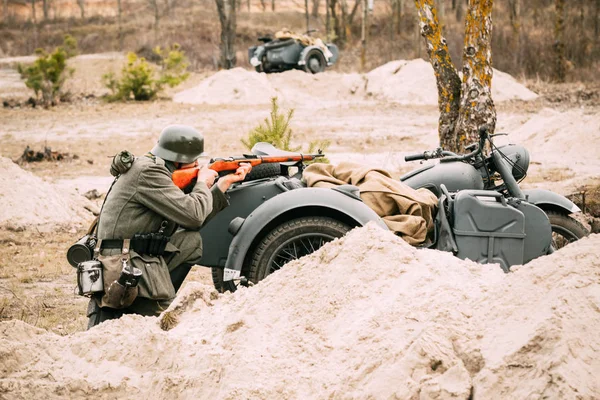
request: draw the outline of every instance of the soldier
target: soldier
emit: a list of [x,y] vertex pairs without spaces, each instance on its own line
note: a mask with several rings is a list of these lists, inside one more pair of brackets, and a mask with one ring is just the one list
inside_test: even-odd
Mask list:
[[[229,204],[225,193],[232,183],[243,181],[252,166],[244,163],[235,173],[221,177],[214,186],[218,173],[205,167],[200,169],[196,184],[187,195],[172,182],[171,175],[177,169],[197,165],[198,158],[204,154],[204,140],[202,135],[192,127],[179,125],[165,127],[160,136],[158,142],[151,152],[132,161],[115,158],[110,172],[118,176],[108,193],[98,221],[98,238],[101,243],[100,255],[104,257],[128,253],[130,263],[143,272],[138,284],[137,296],[131,305],[123,309],[107,308],[101,297],[92,298],[89,304],[87,314],[89,318],[88,329],[108,319],[119,318],[122,314],[133,313],[148,316],[157,315],[169,305],[191,268],[202,256],[202,242],[198,229],[210,218]],[[159,234],[171,237],[165,247],[159,251],[163,255],[156,255],[156,246],[151,254],[146,254],[152,235]],[[124,251],[124,239],[132,239],[130,250]]]

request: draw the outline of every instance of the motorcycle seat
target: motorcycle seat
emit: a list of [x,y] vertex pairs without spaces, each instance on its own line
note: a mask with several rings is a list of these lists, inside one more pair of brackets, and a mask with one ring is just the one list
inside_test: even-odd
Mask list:
[[277,148],[271,144],[266,142],[258,142],[253,146],[251,150],[252,154],[256,155],[267,156],[295,156],[299,154],[298,152],[293,152],[282,150]]

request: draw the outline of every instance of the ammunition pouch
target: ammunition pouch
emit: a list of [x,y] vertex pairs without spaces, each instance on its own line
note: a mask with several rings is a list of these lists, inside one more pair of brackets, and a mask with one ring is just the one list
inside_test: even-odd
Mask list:
[[97,259],[102,264],[104,293],[100,300],[100,307],[108,307],[116,309],[122,309],[130,306],[138,295],[138,283],[142,275],[142,271],[131,264],[130,257],[130,240],[124,240],[121,254],[106,256],[99,255],[99,251],[102,246],[102,240],[99,240],[96,249]]
[[[171,238],[160,233],[149,233],[147,234],[135,234],[130,241],[130,249],[139,254],[154,256],[160,256],[164,254],[166,246],[170,239]],[[123,247],[124,240],[118,239],[106,239],[102,241],[101,249],[122,249]]]

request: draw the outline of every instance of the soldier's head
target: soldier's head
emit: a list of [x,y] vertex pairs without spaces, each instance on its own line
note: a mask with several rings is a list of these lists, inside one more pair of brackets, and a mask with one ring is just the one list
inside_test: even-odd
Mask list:
[[152,154],[161,158],[164,160],[173,162],[177,165],[193,163],[200,157],[204,155],[204,140],[203,135],[191,126],[181,125],[170,125],[163,129],[160,135],[157,143],[151,151]]

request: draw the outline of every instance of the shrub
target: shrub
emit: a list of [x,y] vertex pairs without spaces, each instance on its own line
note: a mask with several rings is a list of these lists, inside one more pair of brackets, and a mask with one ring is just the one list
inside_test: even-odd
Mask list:
[[127,65],[122,69],[120,79],[117,79],[114,73],[105,74],[103,77],[104,85],[111,90],[111,94],[107,98],[111,101],[123,101],[133,99],[137,101],[145,101],[154,99],[160,91],[162,91],[166,85],[170,87],[175,87],[190,76],[186,71],[189,64],[183,51],[176,44],[166,51],[157,46],[153,51],[160,59],[159,63],[160,69],[156,72],[156,68],[146,61],[145,57],[139,57],[134,53],[130,52],[127,56]]
[[[265,118],[264,121],[250,131],[247,139],[241,139],[241,142],[250,150],[257,142],[266,142],[282,150],[295,152],[300,151],[301,147],[291,147],[291,141],[293,133],[290,127],[290,122],[294,114],[294,109],[289,109],[286,113],[280,112],[277,96],[271,99],[271,111],[269,117]],[[317,152],[318,150],[325,151],[331,142],[325,140],[311,141],[308,146],[307,153]],[[319,162],[324,162],[328,164],[329,160],[325,158],[320,158],[306,163]]]
[[25,82],[26,86],[34,91],[37,102],[41,103],[45,108],[56,104],[60,97],[64,95],[62,88],[68,77],[72,76],[74,69],[67,67],[67,59],[74,56],[77,51],[77,43],[75,39],[69,35],[66,35],[62,46],[56,47],[52,53],[48,53],[42,49],[37,49],[36,54],[38,57],[33,64],[28,66],[18,65],[18,71]]

